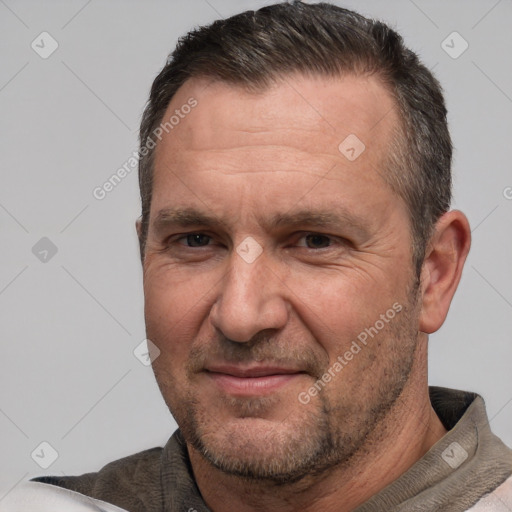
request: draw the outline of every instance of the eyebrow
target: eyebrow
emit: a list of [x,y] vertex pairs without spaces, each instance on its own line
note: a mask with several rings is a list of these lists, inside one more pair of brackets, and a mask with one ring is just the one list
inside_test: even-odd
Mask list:
[[223,224],[220,219],[211,215],[205,214],[193,208],[175,208],[164,208],[158,212],[152,224],[156,232],[162,231],[169,227],[178,227],[187,228],[195,226],[202,226],[217,227]]
[[[276,214],[268,220],[260,219],[262,224],[270,231],[282,228],[296,228],[302,226],[312,226],[318,228],[325,228],[348,227],[363,234],[368,234],[370,230],[368,223],[363,219],[341,207],[340,210],[335,212],[316,209],[308,209]],[[226,228],[227,224],[218,217],[204,213],[193,208],[164,208],[158,212],[153,223],[154,230],[158,233],[172,227],[188,228],[198,226],[217,229],[222,227]]]
[[323,228],[350,227],[363,233],[369,232],[369,225],[361,218],[344,209],[334,212],[314,209],[312,210],[301,210],[293,212],[289,212],[284,214],[278,214],[272,217],[269,223],[270,229],[278,229],[283,226],[291,228],[302,226],[313,226]]

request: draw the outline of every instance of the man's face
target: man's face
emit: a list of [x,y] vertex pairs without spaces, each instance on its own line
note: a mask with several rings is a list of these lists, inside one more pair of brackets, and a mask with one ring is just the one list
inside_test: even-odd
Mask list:
[[363,443],[406,386],[414,358],[418,329],[418,309],[414,300],[410,223],[404,202],[393,193],[382,177],[393,126],[398,122],[392,99],[375,78],[351,77],[333,79],[290,76],[264,93],[252,94],[234,86],[191,79],[176,93],[164,118],[164,123],[193,96],[198,105],[176,125],[157,146],[152,201],[144,267],[147,336],[162,351],[152,365],[163,396],[194,453],[200,453],[225,472],[281,481],[296,479],[347,460]]

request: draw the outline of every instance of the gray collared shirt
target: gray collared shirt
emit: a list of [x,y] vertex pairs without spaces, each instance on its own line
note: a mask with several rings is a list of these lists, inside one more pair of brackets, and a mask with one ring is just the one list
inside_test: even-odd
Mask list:
[[[449,432],[406,472],[359,507],[353,512],[374,512],[391,511],[396,512],[431,511],[460,512],[469,510],[480,511],[512,511],[512,478],[507,480],[512,474],[512,451],[491,432],[483,399],[474,393],[431,387],[430,396],[433,408]],[[40,477],[32,481],[59,487],[114,505],[130,512],[209,512],[194,479],[185,443],[179,429],[172,436],[164,447],[144,451],[108,464],[98,472],[74,477]],[[91,510],[111,510],[95,501]],[[19,509],[5,509],[14,512]]]

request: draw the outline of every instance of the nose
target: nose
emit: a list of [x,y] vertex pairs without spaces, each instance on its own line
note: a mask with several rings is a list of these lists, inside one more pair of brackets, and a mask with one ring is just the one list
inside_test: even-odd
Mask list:
[[234,250],[229,261],[229,268],[220,284],[220,291],[217,298],[210,311],[211,323],[228,339],[239,342],[249,342],[258,332],[269,329],[276,330],[283,328],[286,324],[289,316],[289,303],[286,299],[286,287],[275,270],[271,268],[269,259],[265,254],[265,250],[254,262],[248,262]]

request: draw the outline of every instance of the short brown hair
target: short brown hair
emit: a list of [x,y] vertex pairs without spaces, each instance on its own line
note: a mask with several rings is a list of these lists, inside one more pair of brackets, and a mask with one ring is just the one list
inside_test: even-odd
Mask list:
[[262,91],[285,75],[296,72],[312,76],[338,77],[343,74],[376,75],[388,89],[396,102],[401,123],[396,129],[392,147],[388,153],[385,178],[394,191],[405,201],[409,211],[412,230],[413,258],[418,276],[424,259],[426,244],[439,217],[449,209],[451,198],[451,168],[452,146],[447,124],[445,104],[440,85],[433,75],[419,60],[416,54],[405,46],[401,37],[384,23],[366,18],[355,12],[326,3],[304,4],[297,0],[292,2],[275,4],[253,11],[248,11],[194,30],[181,38],[164,67],[154,81],[141,123],[140,136],[141,149],[146,148],[139,161],[139,180],[142,206],[141,253],[143,258],[148,228],[152,191],[154,148],[147,152],[147,142],[160,123],[176,91],[189,79],[195,77],[210,78],[254,91]]

